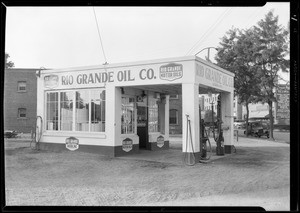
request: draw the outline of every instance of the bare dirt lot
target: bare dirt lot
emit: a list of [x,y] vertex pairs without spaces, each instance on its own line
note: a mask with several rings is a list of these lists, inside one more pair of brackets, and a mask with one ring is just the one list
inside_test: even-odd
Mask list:
[[100,206],[260,206],[268,210],[289,210],[290,204],[290,155],[289,144],[256,139],[239,138],[239,142],[235,145],[238,152],[220,157],[214,154],[208,163],[198,163],[192,167],[184,164],[181,150],[180,139],[170,141],[170,150],[152,152],[147,150],[132,156],[113,158],[100,155],[67,150],[60,152],[37,151],[30,148],[29,141],[10,139],[5,141],[5,182],[6,202],[7,206]]

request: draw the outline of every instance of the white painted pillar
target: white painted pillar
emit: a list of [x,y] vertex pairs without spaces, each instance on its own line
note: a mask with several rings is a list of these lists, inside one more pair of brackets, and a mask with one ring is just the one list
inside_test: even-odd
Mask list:
[[120,112],[120,100],[121,92],[115,87],[110,85],[106,85],[106,102],[105,115],[106,117],[105,122],[106,120],[105,125],[106,139],[109,144],[109,146],[116,146],[117,141],[116,140],[117,136],[120,134],[119,131],[115,131],[120,128],[120,118],[119,120]]
[[164,121],[165,129],[165,140],[168,141],[169,141],[169,95],[166,95],[165,101],[166,99],[165,106],[165,123]]
[[[182,142],[183,140],[182,147],[182,151],[185,152],[190,153],[195,152],[196,162],[199,162],[200,158],[200,145],[199,130],[200,132],[199,123],[199,104],[198,85],[191,83],[187,84],[182,84],[182,134]],[[192,143],[191,144],[190,133],[188,132],[189,137],[187,142],[187,121],[186,114],[188,114],[190,119],[192,139]]]
[[[37,112],[36,116],[41,116],[43,120],[42,129],[43,127],[43,133],[46,129],[47,121],[46,114],[46,110],[47,102],[44,90],[44,83],[43,78],[45,77],[38,77],[37,80]],[[43,134],[42,136],[40,141],[42,142],[43,140]],[[37,127],[32,127],[35,128]]]
[[222,122],[224,141],[225,149],[225,153],[232,153],[232,151],[234,143],[234,132],[233,123],[234,119],[233,114],[233,103],[234,99],[233,92],[222,92],[221,97],[221,102],[222,118],[223,124]]

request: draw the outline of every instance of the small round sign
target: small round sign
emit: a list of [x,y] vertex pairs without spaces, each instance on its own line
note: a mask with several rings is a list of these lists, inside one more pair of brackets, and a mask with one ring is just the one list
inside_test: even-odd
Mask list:
[[164,137],[163,136],[159,136],[157,139],[157,146],[160,147],[160,148],[164,146]]
[[127,138],[123,140],[122,143],[122,149],[126,152],[127,152],[131,151],[133,146],[133,141],[129,138]]
[[70,138],[67,138],[65,142],[66,142],[66,148],[72,151],[74,151],[78,149],[79,147],[79,140],[77,138],[73,137],[68,137]]

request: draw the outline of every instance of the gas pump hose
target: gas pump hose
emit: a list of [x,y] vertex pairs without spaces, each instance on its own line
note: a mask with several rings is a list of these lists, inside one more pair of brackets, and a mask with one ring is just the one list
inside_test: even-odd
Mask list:
[[[186,151],[184,155],[184,159],[183,160],[186,165],[191,166],[195,165],[196,163],[194,150],[192,141],[192,137],[190,123],[188,117],[187,118],[187,125],[186,140]],[[192,148],[192,155],[194,159],[194,162],[190,164],[188,162],[187,164],[186,158],[188,154],[187,150],[188,138],[188,133],[190,133],[190,140]]]
[[[38,150],[38,146],[37,145],[40,141],[42,134],[42,129],[43,121],[41,116],[37,116],[36,120],[35,131],[31,136],[30,148],[31,147],[33,149]],[[40,124],[41,124],[39,128],[37,122],[39,118],[40,120]],[[32,143],[35,142],[35,147],[32,147]],[[37,128],[38,130],[38,139],[37,136]]]
[[210,152],[209,156],[204,158],[200,157],[200,160],[200,161],[198,162],[203,163],[207,163],[203,161],[201,161],[201,160],[205,160],[205,161],[210,159],[212,154],[212,150],[210,141],[206,130],[203,131],[207,134],[206,135],[209,146],[209,154]]

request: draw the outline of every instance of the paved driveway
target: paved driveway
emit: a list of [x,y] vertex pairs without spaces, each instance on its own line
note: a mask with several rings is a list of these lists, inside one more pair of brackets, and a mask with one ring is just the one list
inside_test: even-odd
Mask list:
[[237,153],[220,157],[213,154],[210,163],[198,163],[194,166],[187,166],[183,161],[180,138],[173,138],[170,143],[170,150],[153,152],[145,151],[135,155],[124,157],[112,158],[94,154],[68,151],[56,152],[38,151],[30,149],[28,141],[6,140],[5,145],[5,181],[6,203],[9,206],[21,205],[48,206],[167,206],[261,206],[268,210],[289,210],[290,164],[289,159],[290,153],[289,144],[285,143],[272,142],[264,140],[241,138],[236,145]]

